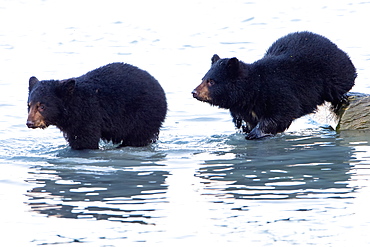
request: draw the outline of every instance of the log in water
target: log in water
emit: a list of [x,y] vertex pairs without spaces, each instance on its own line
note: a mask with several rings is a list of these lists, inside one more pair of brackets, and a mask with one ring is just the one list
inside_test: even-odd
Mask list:
[[338,123],[336,129],[337,131],[350,130],[370,130],[370,95],[361,93],[349,93],[348,96],[348,101],[342,107],[337,114],[338,118]]

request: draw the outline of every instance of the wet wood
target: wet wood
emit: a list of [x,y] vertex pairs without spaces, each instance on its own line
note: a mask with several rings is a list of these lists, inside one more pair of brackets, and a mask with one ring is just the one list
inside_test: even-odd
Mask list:
[[361,93],[348,93],[348,99],[347,103],[343,105],[337,114],[338,119],[338,123],[336,129],[337,131],[352,130],[370,130],[370,95]]

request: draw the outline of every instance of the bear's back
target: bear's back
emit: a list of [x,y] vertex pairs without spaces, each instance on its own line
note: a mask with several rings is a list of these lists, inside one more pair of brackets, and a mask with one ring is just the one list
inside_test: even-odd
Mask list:
[[283,84],[291,88],[292,91],[298,93],[305,114],[312,112],[312,109],[326,101],[331,102],[335,109],[345,95],[352,87],[357,74],[355,68],[347,54],[341,50],[333,43],[328,39],[320,35],[309,32],[295,32],[287,35],[277,40],[267,51],[265,56],[260,60],[253,64],[255,69],[265,80],[271,88],[283,87]]
[[343,56],[346,56],[346,54],[340,50],[339,50],[337,46],[328,39],[320,35],[314,33],[308,32],[295,32],[287,35],[275,41],[267,51],[265,57],[274,56],[282,56],[292,60],[305,59],[307,60],[307,56],[312,57],[335,56],[339,53]]
[[132,100],[136,100],[138,96],[142,96],[143,99],[151,101],[164,101],[165,97],[164,91],[156,79],[147,72],[132,65],[118,62],[106,65],[91,71],[75,79],[76,79],[76,85],[80,94],[85,95],[93,95],[97,93],[100,95],[99,100],[106,101],[105,97],[116,100],[121,99],[127,101]]
[[77,78],[76,77],[77,82],[82,84],[89,85],[97,85],[111,87],[116,85],[126,87],[130,87],[136,84],[157,84],[156,80],[147,72],[136,67],[132,65],[124,63],[120,63],[112,63],[101,67],[91,71]]

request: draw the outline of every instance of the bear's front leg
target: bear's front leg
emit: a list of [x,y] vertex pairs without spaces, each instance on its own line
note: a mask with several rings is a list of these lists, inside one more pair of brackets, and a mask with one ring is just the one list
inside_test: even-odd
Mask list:
[[66,140],[68,141],[71,148],[76,150],[89,149],[98,149],[99,147],[100,136],[95,133],[94,133],[87,131],[80,130],[80,133],[77,134],[73,133],[66,133],[65,136]]
[[283,118],[271,119],[273,118],[264,118],[255,126],[249,134],[247,134],[246,139],[250,140],[253,139],[259,139],[264,137],[273,136],[278,133],[281,132],[285,131],[290,125],[292,121],[293,120],[287,120]]
[[244,133],[248,133],[256,126],[258,122],[256,120],[251,114],[247,114],[241,115],[241,114],[230,111],[233,119],[233,123],[234,123],[236,128],[239,129],[241,129]]
[[233,119],[234,124],[235,122],[235,127],[242,130],[242,132],[247,133],[251,132],[251,131],[255,125],[254,126],[250,123],[249,122],[245,122],[241,119]]
[[274,134],[268,133],[263,132],[263,130],[261,130],[260,125],[261,124],[256,124],[258,125],[250,131],[246,136],[245,138],[248,140],[256,139],[260,139],[264,137],[274,136],[272,135]]
[[230,113],[232,117],[233,121],[233,124],[234,122],[236,128],[238,129],[241,128],[243,121],[242,117],[238,116],[240,115],[230,110]]

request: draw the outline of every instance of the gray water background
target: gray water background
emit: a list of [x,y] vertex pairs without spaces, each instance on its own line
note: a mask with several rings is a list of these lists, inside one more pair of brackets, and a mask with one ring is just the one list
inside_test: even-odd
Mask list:
[[[336,132],[329,128],[328,121],[319,122],[310,116],[297,120],[288,131],[275,137],[256,141],[247,141],[235,130],[228,112],[194,100],[190,95],[210,66],[210,57],[217,52],[222,58],[235,56],[246,62],[252,62],[262,57],[267,48],[278,38],[291,32],[309,30],[326,36],[349,54],[358,71],[358,78],[352,91],[369,93],[370,57],[370,36],[367,29],[370,18],[370,1],[252,1],[230,0],[194,1],[141,1],[31,0],[3,0],[0,4],[0,170],[0,246],[167,246],[176,244],[202,246],[369,246],[370,214],[368,210],[370,205],[370,133],[361,131]],[[158,142],[148,147],[115,149],[111,144],[102,144],[100,151],[74,151],[69,148],[60,131],[53,127],[43,130],[31,130],[26,128],[28,83],[29,76],[36,76],[40,79],[63,79],[81,75],[97,67],[116,61],[127,62],[146,70],[159,80],[168,95],[169,111]]]

